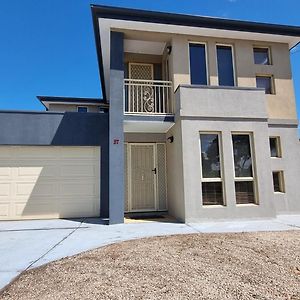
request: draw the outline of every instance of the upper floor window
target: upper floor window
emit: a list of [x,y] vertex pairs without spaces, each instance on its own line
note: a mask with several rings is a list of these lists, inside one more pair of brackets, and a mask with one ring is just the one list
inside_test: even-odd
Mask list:
[[191,84],[207,85],[208,82],[207,77],[207,70],[206,49],[206,45],[204,44],[191,43],[189,44],[190,64],[190,70]]
[[264,65],[269,65],[271,64],[270,57],[270,49],[266,47],[265,48],[261,47],[255,47],[253,48],[254,56],[254,60],[255,64]]
[[81,112],[85,113],[88,112],[88,108],[85,106],[78,106],[77,108],[77,112]]
[[277,158],[281,157],[281,151],[280,142],[280,138],[278,137],[270,137],[269,141],[270,145],[270,151],[271,157],[277,157]]
[[232,46],[224,45],[217,45],[216,47],[217,51],[217,55],[218,75],[219,85],[222,86],[233,86],[235,85],[233,57],[233,51]]
[[261,88],[265,89],[265,93],[268,94],[274,94],[274,88],[273,77],[269,75],[260,75],[256,76],[256,84],[257,88]]

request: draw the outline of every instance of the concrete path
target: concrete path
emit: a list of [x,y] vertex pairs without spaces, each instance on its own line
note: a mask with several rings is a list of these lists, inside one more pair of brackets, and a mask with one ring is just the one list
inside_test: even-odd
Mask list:
[[0,222],[0,289],[2,288],[22,272],[31,268],[37,267],[55,260],[106,245],[122,241],[147,237],[178,234],[225,232],[273,231],[294,230],[300,230],[300,215],[284,215],[275,219],[259,220],[215,222],[190,224],[159,222],[146,222],[106,226],[98,219],[64,220],[9,221]]

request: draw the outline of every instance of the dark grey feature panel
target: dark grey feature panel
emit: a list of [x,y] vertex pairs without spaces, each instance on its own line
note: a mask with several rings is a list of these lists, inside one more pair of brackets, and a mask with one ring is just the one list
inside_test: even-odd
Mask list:
[[109,165],[108,160],[109,156],[108,149],[108,113],[87,113],[83,114],[74,112],[59,113],[39,112],[0,112],[0,145],[49,146],[101,146],[101,206],[100,216],[104,218],[108,218],[108,205]]
[[111,32],[110,58],[110,97],[109,101],[110,105],[109,122],[110,126],[109,127],[109,178],[110,176],[109,185],[109,220],[110,224],[124,223],[124,141],[123,118],[124,112],[123,99],[124,93],[123,89],[124,77],[124,34],[119,32]]

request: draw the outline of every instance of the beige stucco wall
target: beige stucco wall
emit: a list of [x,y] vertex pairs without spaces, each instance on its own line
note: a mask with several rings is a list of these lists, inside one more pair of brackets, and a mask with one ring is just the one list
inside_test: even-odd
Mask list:
[[99,106],[85,105],[75,105],[57,104],[49,104],[49,111],[64,111],[77,112],[77,107],[80,106],[84,106],[88,107],[88,112],[99,112],[100,107]]
[[[218,85],[217,65],[216,54],[216,44],[224,44],[233,45],[234,53],[235,75],[236,85],[239,87],[256,87],[256,75],[274,75],[275,95],[266,95],[267,110],[269,118],[293,119],[297,118],[293,83],[292,79],[288,44],[276,43],[268,43],[253,41],[241,40],[221,39],[193,36],[185,36],[175,36],[172,40],[173,49],[171,55],[171,59],[174,87],[175,91],[179,84],[190,84],[189,55],[189,42],[204,42],[207,46],[207,53],[209,80],[209,85]],[[265,46],[271,48],[271,57],[272,65],[255,65],[253,55],[253,46]]]

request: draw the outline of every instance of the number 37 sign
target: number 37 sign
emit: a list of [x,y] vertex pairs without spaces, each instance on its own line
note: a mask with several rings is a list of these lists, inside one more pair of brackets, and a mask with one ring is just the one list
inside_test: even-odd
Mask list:
[[115,145],[119,144],[120,140],[119,142],[119,139],[113,139],[113,144]]

